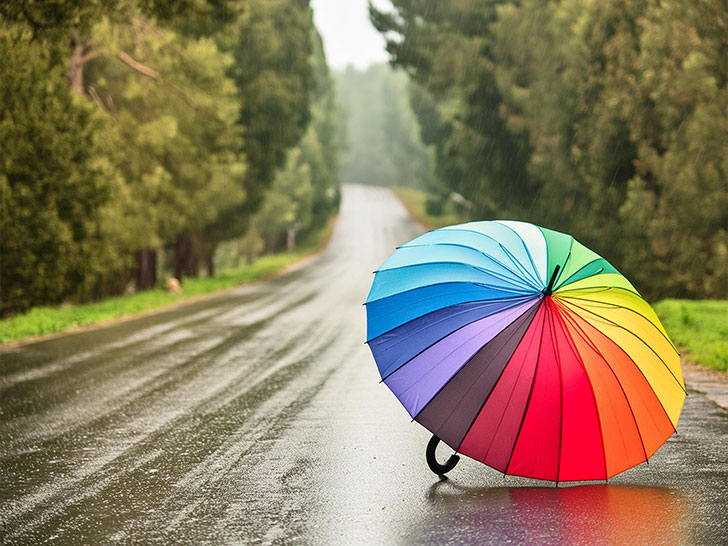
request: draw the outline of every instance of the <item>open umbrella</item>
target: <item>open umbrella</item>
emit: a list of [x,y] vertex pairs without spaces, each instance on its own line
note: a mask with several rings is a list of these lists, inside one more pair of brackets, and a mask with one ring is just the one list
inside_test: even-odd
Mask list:
[[440,439],[457,451],[507,474],[557,481],[605,479],[647,460],[674,433],[686,394],[678,353],[655,314],[627,279],[604,259],[565,234],[521,222],[485,220],[433,230],[398,248],[376,273],[367,301],[367,339],[382,378],[413,418],[434,434],[427,458],[436,473],[444,473],[458,461],[456,456],[443,466],[433,461],[434,448]]

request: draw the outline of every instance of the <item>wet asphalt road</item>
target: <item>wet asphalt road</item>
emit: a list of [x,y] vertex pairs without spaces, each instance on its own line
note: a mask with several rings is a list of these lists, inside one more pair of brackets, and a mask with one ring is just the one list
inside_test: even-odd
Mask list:
[[366,317],[362,306],[376,267],[399,245],[421,232],[388,190],[347,186],[341,216],[329,247],[322,255],[290,273],[175,310],[97,330],[0,351],[0,543],[7,544],[193,543],[410,544],[470,543],[493,544],[723,544],[728,542],[728,413],[696,391],[688,397],[678,432],[650,461],[605,483],[561,486],[502,475],[474,461],[464,460],[441,482],[425,466],[424,449],[430,434],[413,422],[379,379],[364,339]]

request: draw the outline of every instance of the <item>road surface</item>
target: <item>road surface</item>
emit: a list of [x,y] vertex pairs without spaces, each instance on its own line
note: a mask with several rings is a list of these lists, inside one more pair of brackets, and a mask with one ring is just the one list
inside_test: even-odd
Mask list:
[[364,339],[365,315],[363,306],[374,270],[397,246],[421,232],[390,191],[349,185],[344,192],[341,215],[329,247],[317,259],[287,274],[174,310],[96,330],[0,351],[0,542],[4,544],[199,543],[404,544],[476,543],[481,544],[721,544],[728,539],[728,413],[696,391],[688,397],[678,431],[650,461],[605,483],[555,487],[551,484],[507,476],[469,460],[463,460],[447,479],[440,481],[425,467],[424,450],[429,434],[411,419],[380,380]]

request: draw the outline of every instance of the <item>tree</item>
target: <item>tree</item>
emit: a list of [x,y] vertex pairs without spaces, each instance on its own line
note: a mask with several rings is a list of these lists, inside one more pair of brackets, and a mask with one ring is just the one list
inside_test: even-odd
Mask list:
[[244,11],[225,30],[216,36],[220,49],[233,56],[234,61],[228,72],[237,87],[239,103],[237,120],[244,134],[241,152],[245,157],[247,165],[244,186],[246,198],[242,204],[227,203],[216,220],[207,224],[199,235],[209,272],[214,271],[214,252],[220,242],[236,238],[249,229],[251,218],[260,207],[278,169],[284,166],[289,149],[298,143],[309,125],[311,114],[311,95],[315,86],[314,73],[311,63],[313,18],[308,0],[251,0]]
[[439,129],[433,132],[440,137],[435,141],[438,172],[444,184],[474,202],[476,215],[487,216],[507,214],[516,217],[532,206],[534,190],[525,169],[528,152],[527,140],[509,131],[501,113],[502,96],[497,85],[491,26],[496,17],[496,6],[502,3],[485,0],[465,0],[455,3],[438,2],[434,0],[393,0],[393,11],[386,12],[370,8],[372,21],[376,28],[387,36],[387,48],[395,65],[403,67],[416,83],[428,92],[437,102]]
[[687,297],[728,297],[728,102],[728,66],[724,60],[728,47],[728,17],[724,2],[712,0],[658,2],[650,2],[638,22],[638,41],[616,43],[613,57],[625,60],[614,66],[610,73],[615,101],[625,120],[637,149],[636,172],[629,182],[626,200],[620,210],[620,216],[634,235],[628,266],[646,283],[655,283],[653,293],[658,296]]
[[445,3],[428,0],[394,0],[390,12],[371,10],[373,23],[387,36],[392,62],[403,67],[418,85],[411,99],[421,124],[425,141],[436,146],[436,172],[443,183],[476,202],[476,215],[523,219],[569,232],[618,266],[647,297],[680,296],[690,297],[725,296],[728,291],[728,219],[727,154],[728,70],[723,58],[728,45],[728,24],[723,3],[716,0],[620,1],[559,0],[555,2],[471,0]]
[[266,194],[261,208],[255,216],[245,242],[246,253],[249,262],[256,250],[255,240],[260,236],[263,242],[262,249],[268,252],[277,251],[285,245],[291,251],[295,246],[297,239],[324,225],[338,207],[340,195],[339,168],[338,112],[334,83],[327,65],[320,36],[312,29],[313,51],[311,61],[316,83],[312,91],[311,121],[305,133],[296,146],[290,151],[284,168],[277,170],[271,187]]
[[637,2],[591,4],[580,0],[547,4],[528,0],[519,4],[510,4],[499,7],[497,20],[492,27],[495,40],[494,51],[499,61],[497,82],[503,97],[502,114],[510,130],[528,140],[530,149],[527,171],[537,192],[537,200],[524,217],[557,230],[566,231],[620,265],[625,251],[623,244],[624,230],[616,212],[624,199],[627,182],[634,172],[632,161],[635,153],[624,118],[611,106],[613,100],[607,88],[606,67],[609,62],[606,53],[612,44],[633,32]]
[[239,122],[245,129],[244,153],[249,163],[247,209],[253,211],[257,208],[265,189],[271,182],[276,168],[284,164],[288,149],[299,141],[310,121],[310,97],[315,83],[310,61],[312,50],[311,31],[313,27],[312,14],[308,0],[255,0],[250,3],[249,8],[234,30],[235,40],[230,46],[234,60],[230,73],[239,91],[240,111]]
[[260,210],[255,217],[255,228],[262,238],[267,252],[273,252],[279,249],[284,241],[291,237],[305,225],[311,221],[312,188],[310,168],[308,164],[301,161],[301,149],[295,148],[290,153],[285,168],[278,171],[271,188],[267,194]]
[[[219,51],[213,40],[185,38],[134,17],[129,23],[118,25],[106,19],[94,27],[91,47],[95,57],[88,63],[85,89],[105,115],[104,146],[122,178],[114,199],[111,228],[105,235],[123,255],[138,257],[140,270],[150,258],[149,253],[164,246],[175,246],[174,276],[196,274],[198,252],[192,252],[198,234],[228,206],[241,206],[246,198],[243,179],[245,167],[239,156],[241,145],[240,130],[236,123],[237,97],[234,85],[225,75],[232,59]],[[146,280],[140,275],[141,289],[155,284],[156,278]]]
[[0,314],[5,315],[25,310],[34,305],[60,302],[79,288],[88,274],[89,242],[100,207],[107,201],[109,191],[106,181],[106,166],[98,158],[94,139],[95,123],[92,110],[69,91],[65,67],[54,62],[53,55],[39,42],[30,40],[30,31],[22,25],[7,25],[0,30],[0,81],[0,182],[2,201],[0,252]]

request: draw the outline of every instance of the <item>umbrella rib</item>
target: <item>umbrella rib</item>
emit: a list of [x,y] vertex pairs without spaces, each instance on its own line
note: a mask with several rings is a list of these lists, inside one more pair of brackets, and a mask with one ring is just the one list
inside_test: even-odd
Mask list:
[[[549,332],[551,339],[552,345],[556,354],[557,366],[559,374],[559,382],[560,394],[559,398],[560,406],[560,416],[559,439],[559,452],[557,462],[557,472],[556,483],[558,487],[561,465],[561,458],[563,438],[563,380],[560,362],[561,362],[560,357],[558,344],[554,334],[553,315],[555,314],[553,311],[549,313],[549,324],[550,322]],[[549,302],[549,307],[551,307]]]
[[[553,291],[559,290],[563,286],[569,284],[570,279],[577,275],[586,268],[590,265],[600,260],[607,261],[603,258],[599,257],[588,262],[581,267],[573,273],[556,287]],[[603,268],[597,272],[588,276],[590,277],[595,276],[601,273],[605,269]]]
[[[520,304],[523,304],[529,301],[529,299],[536,299],[536,297],[528,298],[524,297],[524,301],[515,303],[511,306],[488,315],[479,318],[465,324],[453,330],[442,337],[436,340],[416,354],[407,359],[406,361],[397,366],[398,367],[385,375],[380,382],[384,381],[401,368],[408,363],[422,354],[436,344],[453,334],[477,321],[512,309]],[[528,307],[522,313],[515,317],[511,323],[516,320],[530,309],[532,307]],[[455,315],[451,315],[431,324],[436,324],[454,316]],[[489,302],[495,300],[483,300]],[[413,332],[410,336],[415,334]],[[447,309],[447,307],[441,309]]]
[[[538,278],[538,269],[536,266],[527,244],[518,232],[506,224],[499,222],[500,225],[502,225],[511,231],[520,239],[535,273]],[[548,264],[548,246],[546,243],[545,237],[542,231],[539,228],[539,231],[544,239],[544,242],[547,254],[547,259],[546,263]],[[542,282],[546,282],[545,278]]]
[[[510,297],[504,297],[489,299],[476,299],[463,301],[452,305],[448,305],[429,311],[433,312],[464,303],[485,302],[497,302],[515,300],[522,298],[537,297],[539,293],[520,295],[515,293]],[[417,319],[419,315],[401,324],[399,324],[372,337],[368,338],[364,343],[369,343],[378,337],[392,330]],[[380,320],[384,317],[394,314],[399,314],[402,310],[398,308],[385,313],[381,313],[377,316]],[[369,303],[384,301],[386,299],[397,295],[416,290],[416,288],[379,299]],[[428,298],[422,298],[419,302],[428,301],[441,296],[436,295]],[[467,290],[466,291],[450,293],[449,295],[460,293],[467,293]],[[448,283],[439,283],[443,285]],[[470,283],[462,283],[465,284],[472,284]],[[430,286],[437,286],[435,285],[427,285]]]
[[[678,355],[680,354],[674,344],[664,332],[649,318],[636,310],[629,307],[613,303],[605,302],[577,296],[566,296],[570,300],[574,300],[585,301],[603,305],[606,305],[626,310],[641,317],[642,317],[655,327],[664,339],[668,342]],[[646,301],[640,298],[646,305],[650,306]],[[627,292],[631,294],[628,290]]]
[[582,310],[598,317],[614,326],[615,326],[629,333],[637,339],[651,351],[660,360],[684,393],[687,394],[686,388],[684,386],[676,377],[668,365],[656,351],[638,335],[631,330],[595,312],[585,308],[575,303],[570,304]]
[[[426,404],[419,410],[415,416],[413,416],[413,420],[416,420],[419,415],[444,388],[460,373],[480,351],[492,341],[491,339],[489,342],[485,344],[481,347],[462,365],[459,370],[443,384]],[[510,323],[509,326],[512,324],[526,313],[530,312],[534,308],[531,305],[530,307]],[[515,335],[517,330],[509,334],[508,340],[512,339]],[[455,410],[455,408],[453,408],[448,416],[445,420],[446,422]],[[532,316],[531,321],[534,320]],[[534,317],[536,314],[534,312]],[[500,333],[502,333],[502,329]]]
[[557,315],[570,347],[576,356],[583,370],[589,384],[596,414],[599,425],[600,436],[604,465],[604,469],[605,479],[608,479],[606,448],[605,444],[603,427],[595,392],[593,384],[585,365],[584,360],[579,352],[573,339],[565,323],[568,317],[562,317],[563,308],[556,302],[555,308],[559,311]]
[[[405,245],[399,248],[420,248],[430,246],[452,246],[470,249],[495,263],[510,272],[519,279],[523,281],[527,285],[537,289],[539,288],[532,279],[522,276],[525,271],[519,272],[515,271],[499,260],[477,248],[460,243],[446,242],[435,242],[431,243],[428,243]],[[503,250],[507,252],[506,248],[500,245]],[[436,262],[427,262],[431,264]]]
[[[525,250],[530,263],[533,268],[533,273],[535,273],[535,277],[531,277],[536,281],[537,286],[540,284],[539,279],[538,271],[535,265],[525,242],[515,230],[506,225],[499,222],[500,225],[512,231],[521,242]],[[475,230],[459,227],[455,228],[446,228],[445,231],[460,231],[472,233],[482,236],[489,239],[505,249],[505,247],[496,239],[484,233]],[[521,262],[516,259],[519,264]]]
[[[468,284],[491,289],[502,292],[512,294],[516,297],[527,295],[522,292],[508,289],[503,287],[486,284],[487,283],[468,281],[445,281],[443,282],[439,282],[418,286],[376,298],[376,299],[366,301],[364,304],[365,306],[371,303],[382,301],[388,298],[414,291],[422,288],[426,288],[444,284]],[[533,292],[533,294],[537,294],[539,292]],[[509,298],[500,298],[504,300]]]
[[631,290],[620,286],[610,285],[593,285],[595,286],[582,287],[578,288],[562,289],[558,289],[559,295],[562,295],[571,292],[584,292],[597,293],[606,291],[611,290],[618,290],[626,292],[637,296],[641,299],[645,299],[635,290]]
[[[467,436],[491,395],[501,378],[513,355],[511,352],[511,355],[495,381],[489,393],[488,393],[473,419],[467,428],[457,447],[456,452],[459,450],[464,440]],[[521,342],[530,327],[538,311],[538,309],[526,326],[521,337]],[[512,339],[516,335],[515,331],[508,340]],[[528,310],[533,309],[530,306]]]
[[[672,421],[663,404],[649,381],[644,373],[631,356],[615,342],[613,342],[618,349],[627,357],[642,376],[657,400],[659,405],[663,410],[666,417],[670,423],[674,431],[677,432],[675,426]],[[587,320],[582,317],[585,321]],[[595,329],[597,328],[592,325]]]
[[[532,280],[535,286],[540,287],[540,281],[536,278],[533,277],[532,273],[528,271],[512,253],[508,248],[503,245],[504,244],[498,243],[501,247],[511,258],[514,263]],[[529,255],[529,261],[532,265],[531,259]]]
[[[426,262],[422,262],[410,264],[384,269],[378,269],[373,273],[381,273],[417,267],[422,267],[435,265],[450,264],[472,268],[503,281],[508,284],[520,288],[526,288],[530,287],[535,289],[537,288],[524,282],[513,282],[513,279],[510,279],[502,275],[486,269],[482,267],[462,262],[443,260],[436,260],[438,261]],[[516,277],[520,281],[522,277]]]
[[[490,303],[510,301],[521,299],[528,299],[533,297],[537,297],[540,293],[522,294],[512,293],[512,296],[489,299],[479,299],[467,300],[455,303],[434,309],[424,314],[429,314],[444,309],[467,303],[485,302]],[[397,293],[368,303],[375,303],[380,302],[392,297],[416,290],[422,287],[408,290],[404,292]],[[401,313],[401,308],[397,308],[386,312],[379,313],[380,317]],[[441,297],[440,293],[426,298],[421,298],[418,303],[424,302]],[[463,291],[451,292],[446,295],[450,296],[465,293],[470,293],[464,289]],[[397,327],[407,324],[423,316],[419,315],[401,324]],[[366,343],[370,342],[381,334],[367,340]],[[438,286],[436,285],[426,285],[425,287]],[[473,284],[464,282],[461,284]],[[447,283],[438,283],[441,284],[449,284]]]
[[541,336],[539,336],[539,347],[530,388],[524,408],[520,424],[506,465],[504,474],[507,474],[522,430],[529,407],[535,384],[541,352],[546,318],[546,312],[542,319],[541,332]]
[[[517,379],[511,388],[511,390],[504,408],[507,408],[509,407],[518,383]],[[498,422],[497,426],[495,427],[496,433],[500,428],[506,415],[506,409],[501,412]],[[493,446],[493,442],[492,440],[485,454],[482,459],[478,459],[486,464],[490,464],[485,461],[488,457],[489,453]],[[521,363],[517,374],[517,378],[520,378],[522,372],[524,367],[525,359]],[[495,391],[495,385],[493,389]],[[535,315],[534,318],[535,321]],[[467,432],[466,435],[467,437]],[[495,438],[495,433],[494,436]]]
[[[566,260],[562,264],[556,280],[553,286],[560,286],[559,282],[566,268],[566,265],[569,261],[571,259],[574,241],[574,237],[570,237],[570,244],[569,249]],[[554,292],[556,289],[554,287]]]
[[[451,355],[461,347],[465,344],[471,341],[483,333],[480,331],[475,333],[466,340],[465,340],[460,344],[452,349],[440,362],[445,359]],[[471,360],[482,348],[485,344],[482,346],[477,348],[473,353],[459,369],[453,375],[453,377]],[[419,354],[405,362],[401,365],[394,371],[388,374],[386,378],[382,379],[383,382],[392,375],[398,370],[402,368],[411,361],[419,355]],[[529,306],[529,307],[507,324],[504,329],[511,325],[511,324],[517,320],[530,310],[534,306]],[[407,392],[414,387],[416,383],[423,379],[426,375],[426,374],[419,379],[419,380],[412,384],[406,389],[402,391],[402,395]],[[437,392],[433,397],[437,395]]]
[[[610,364],[607,359],[588,335],[571,316],[571,311],[560,303],[558,305],[562,308],[565,319],[577,329],[579,333],[590,346],[602,359],[614,377],[630,410],[631,415],[637,431],[643,451],[646,462],[648,459],[646,449],[639,425],[638,425],[631,402],[627,396],[622,383]],[[622,351],[626,356],[632,360],[624,351]],[[665,413],[670,423],[669,416]],[[640,371],[644,379],[644,374]],[[645,379],[649,387],[649,382]],[[605,466],[606,464],[606,454],[605,456]],[[635,368],[639,369],[635,364]]]
[[[531,296],[524,296],[513,298],[507,298],[491,300],[476,300],[457,303],[433,310],[418,316],[394,328],[402,328],[427,316],[442,312],[448,309],[452,310],[446,315],[433,322],[428,322],[427,327],[435,325],[469,312],[482,310],[482,306],[487,306],[501,302],[507,302],[513,304],[499,309],[490,314],[479,316],[471,321],[460,326],[449,332],[447,335],[454,332],[471,323],[496,313],[507,310],[520,303],[524,303],[530,299],[538,296],[535,295]],[[397,345],[408,339],[423,329],[413,331],[391,343],[387,348]],[[382,336],[381,335],[366,341],[368,343]],[[456,309],[464,306],[468,308]]]
[[538,228],[544,240],[545,247],[546,251],[545,280],[548,279],[549,275],[549,256],[550,254],[548,240],[547,242],[546,236],[542,229]]

